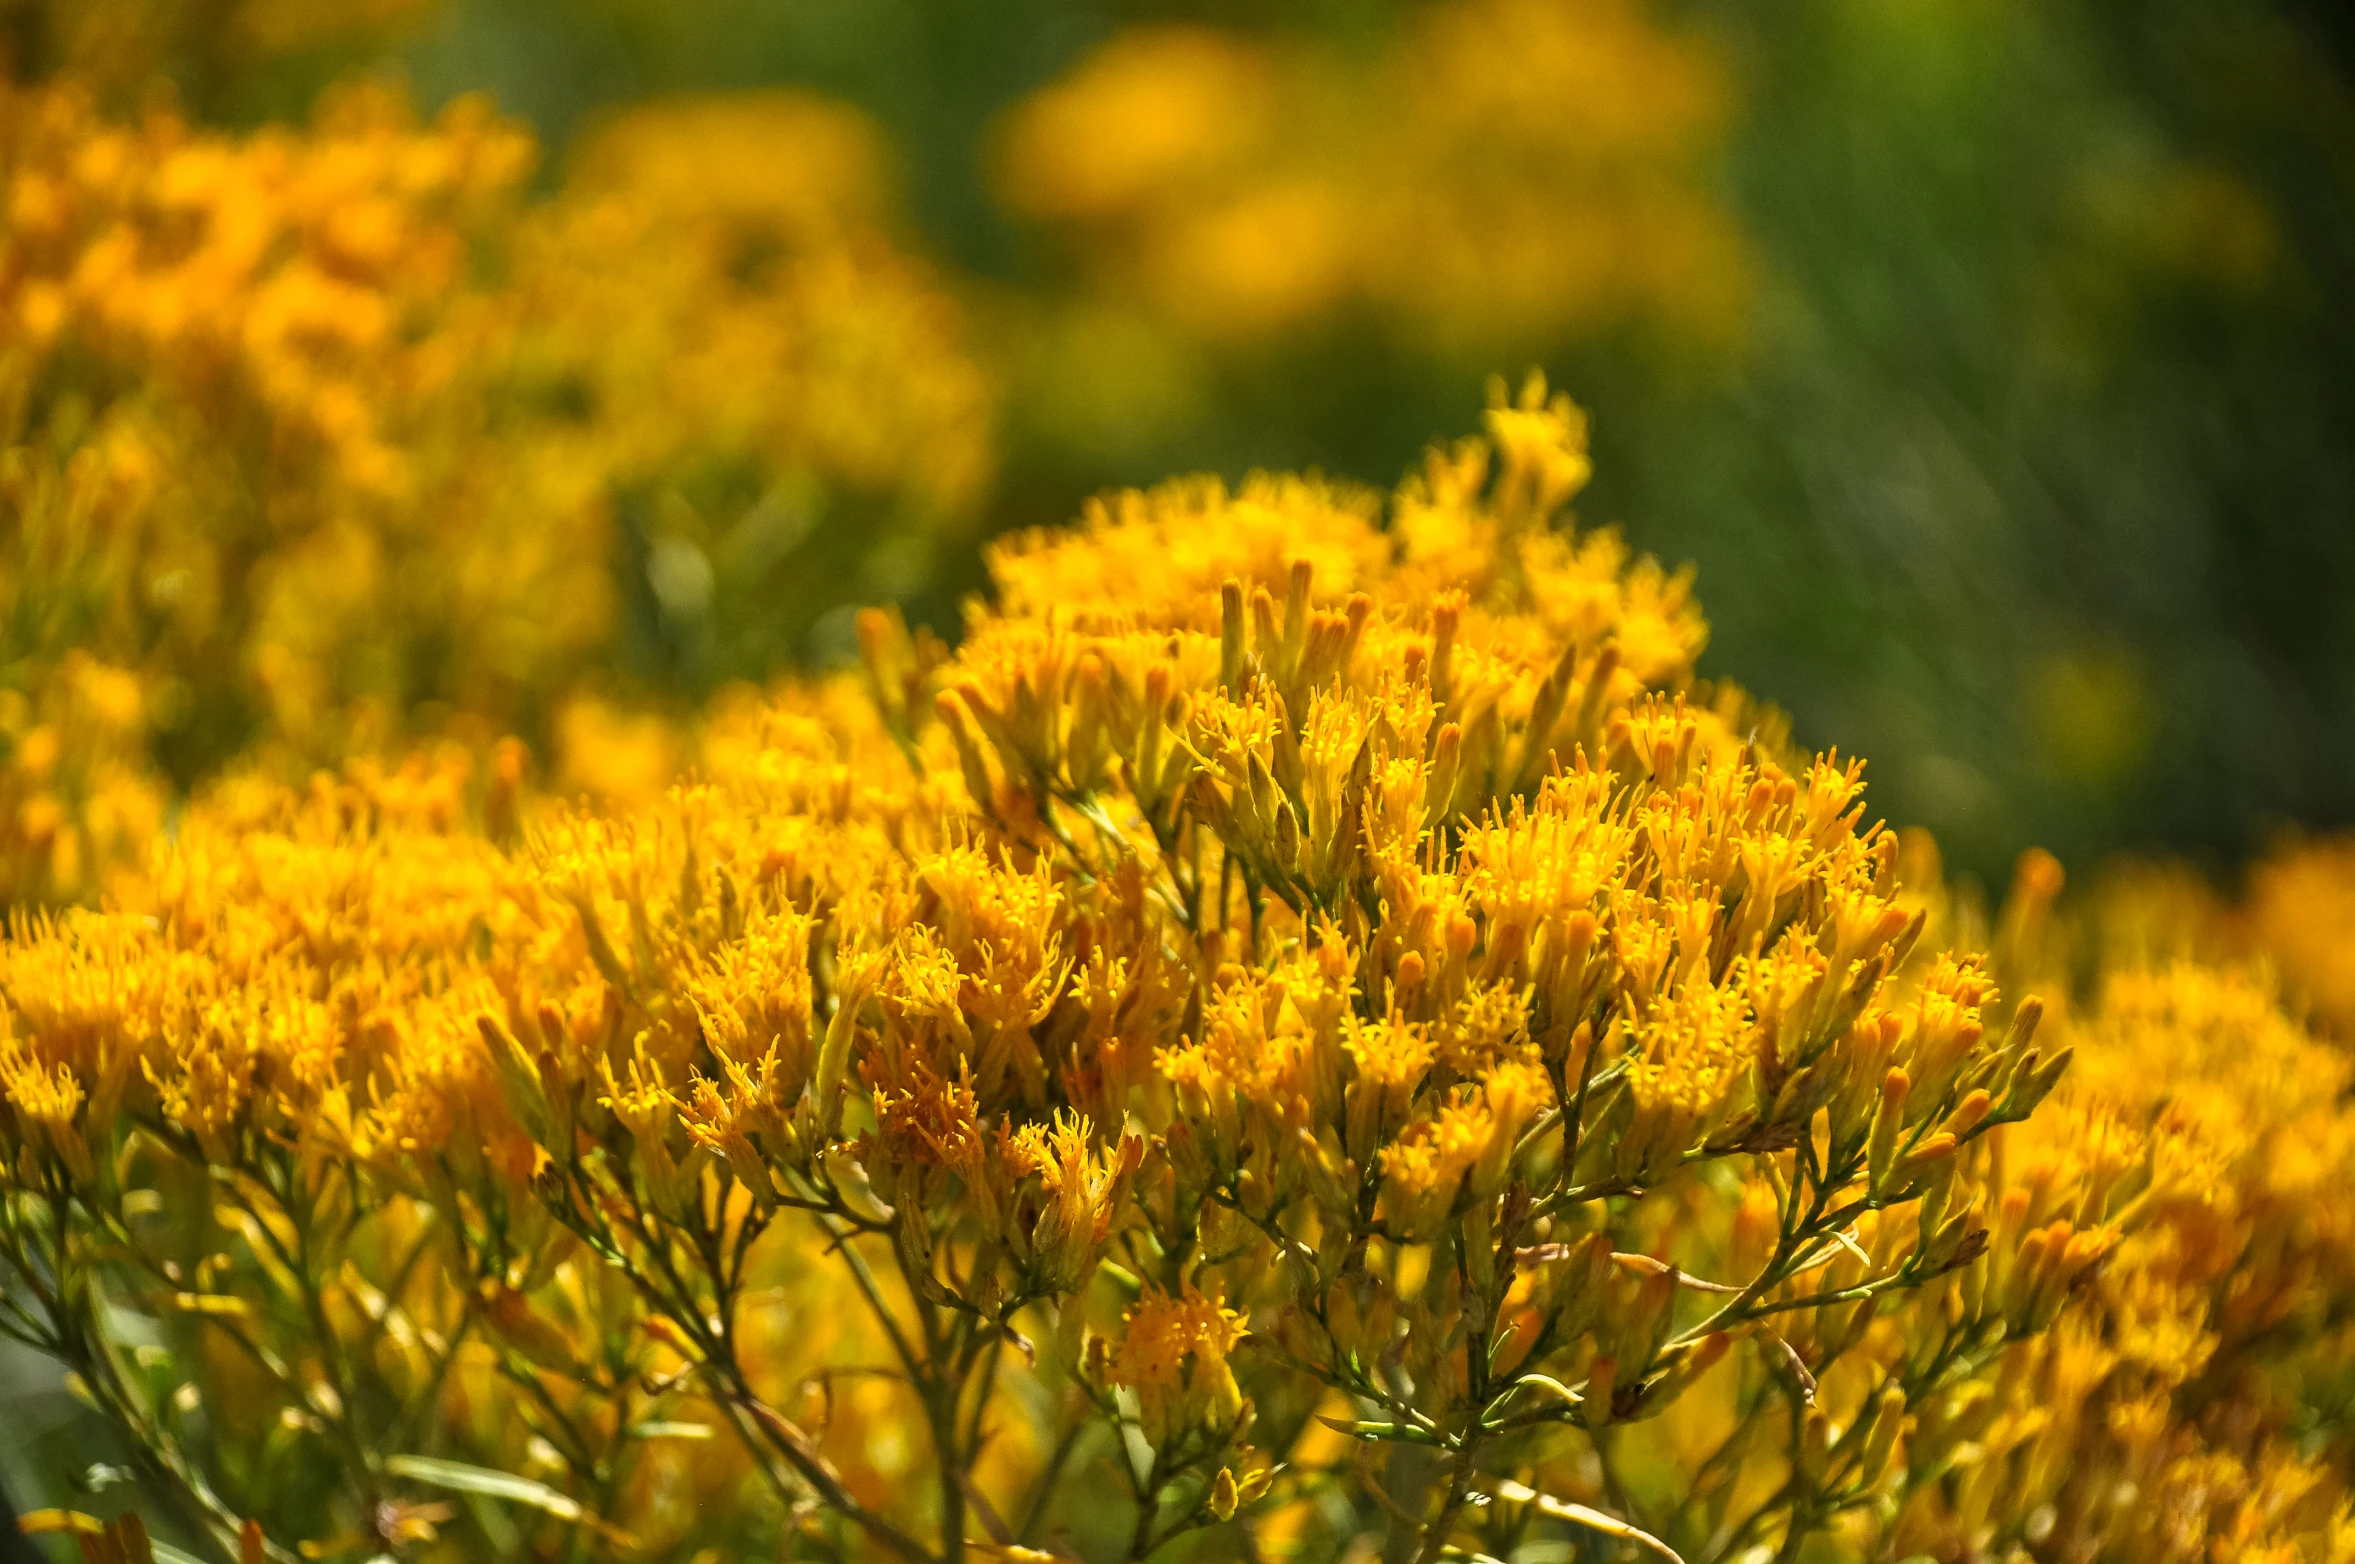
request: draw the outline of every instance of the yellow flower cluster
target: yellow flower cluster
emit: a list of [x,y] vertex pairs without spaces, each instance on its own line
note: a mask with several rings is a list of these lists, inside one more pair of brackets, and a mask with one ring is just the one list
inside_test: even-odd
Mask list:
[[989,387],[975,367],[940,353],[960,329],[953,307],[914,260],[889,245],[891,182],[876,129],[854,110],[805,95],[776,92],[655,103],[629,112],[590,136],[571,156],[565,200],[541,212],[527,242],[540,372],[578,376],[577,392],[611,419],[612,463],[629,476],[673,464],[689,449],[741,450],[782,471],[796,464],[917,506],[955,512],[969,505],[989,474]]
[[[849,112],[794,98],[646,109],[595,138],[557,197],[523,200],[535,150],[524,132],[464,100],[426,127],[377,88],[332,94],[310,127],[227,136],[156,111],[134,125],[107,120],[80,88],[60,83],[0,96],[0,488],[0,579],[15,760],[6,784],[10,899],[90,893],[128,818],[153,818],[160,785],[125,780],[160,769],[185,784],[252,744],[314,762],[376,750],[421,730],[477,739],[511,726],[540,739],[598,725],[556,713],[616,660],[615,554],[625,555],[622,593],[649,597],[660,632],[693,644],[655,670],[699,682],[803,652],[809,626],[840,599],[920,586],[932,536],[968,516],[987,478],[989,387],[958,348],[954,306],[889,240],[872,133]],[[95,666],[132,681],[85,737],[57,740],[53,712],[91,702]],[[773,589],[780,576],[809,584],[790,601]]]
[[1148,1294],[1125,1318],[1122,1341],[1109,1364],[1112,1379],[1136,1390],[1140,1404],[1139,1425],[1149,1443],[1158,1448],[1168,1447],[1195,1426],[1223,1431],[1232,1427],[1243,1411],[1243,1398],[1227,1359],[1244,1334],[1242,1316],[1220,1306],[1215,1293],[1208,1298],[1190,1292],[1174,1297]]
[[1014,209],[1069,236],[1087,270],[1114,295],[1214,339],[1245,341],[1367,308],[1409,340],[1444,348],[1505,346],[1640,320],[1710,343],[1734,333],[1746,300],[1747,259],[1732,220],[1709,191],[1705,164],[1721,137],[1728,99],[1721,66],[1700,40],[1666,29],[1633,0],[1452,0],[1412,10],[1379,52],[1167,25],[1133,28],[1012,112],[1000,145],[1000,187]]
[[[2355,1115],[2346,1102],[2355,1062],[2301,1028],[2251,970],[2163,956],[2116,959],[2088,1004],[2070,1011],[2065,988],[2051,991],[2077,1062],[2054,1104],[2007,1143],[1998,1235],[2026,1234],[2010,1274],[1990,1281],[2051,1329],[2038,1340],[2012,1342],[1921,1405],[1906,1451],[1916,1481],[1893,1525],[1897,1553],[2024,1550],[2081,1558],[2339,1560],[2355,1557],[2345,1474],[2313,1454],[2334,1424],[2332,1384],[2347,1360],[2346,1309],[2355,1296],[2355,1229],[2333,1193],[2355,1174]],[[2005,914],[2013,928],[2043,924],[2059,876],[2032,854]],[[2017,964],[2053,963],[2058,934],[2023,950]],[[2164,917],[2164,882],[2143,884]]]
[[[582,637],[564,615],[501,602],[491,583],[510,570],[525,590],[582,585],[531,561],[532,528],[500,536],[431,507],[463,363],[483,342],[464,303],[470,247],[507,206],[531,156],[524,140],[471,104],[422,130],[382,93],[352,91],[328,103],[309,135],[270,130],[239,141],[194,131],[161,113],[134,127],[106,122],[76,88],[12,89],[0,103],[0,186],[6,187],[0,294],[9,347],[0,360],[0,475],[13,759],[7,827],[11,900],[82,893],[159,813],[158,755],[184,771],[267,712],[299,743],[329,720],[328,700],[404,694],[400,657],[439,628],[492,616],[487,638],[512,641],[528,668]],[[460,668],[449,684],[488,701],[481,660],[444,645]]]
[[[556,806],[524,792],[514,749],[217,787],[101,908],[24,921],[0,952],[0,1319],[69,1366],[193,1535],[337,1558],[453,1558],[551,1548],[938,1559],[1152,1556],[1169,1543],[1329,1558],[1386,1529],[1420,1562],[1593,1533],[1702,1558],[2347,1558],[2340,1482],[2295,1443],[2342,1355],[2354,1246],[2330,1199],[2355,1148],[2346,1064],[2226,969],[2120,971],[2089,1007],[2050,985],[2058,876],[2039,860],[1984,957],[1927,859],[1866,818],[1856,763],[1798,756],[1739,694],[1692,683],[1703,627],[1684,586],[1566,515],[1586,471],[1583,423],[1535,383],[1386,498],[1309,480],[1192,481],[1104,501],[1076,531],[1010,538],[956,651],[868,615],[864,682],[790,686],[712,715],[697,777],[637,807]],[[125,1308],[161,1322],[136,1350],[109,1335]]]

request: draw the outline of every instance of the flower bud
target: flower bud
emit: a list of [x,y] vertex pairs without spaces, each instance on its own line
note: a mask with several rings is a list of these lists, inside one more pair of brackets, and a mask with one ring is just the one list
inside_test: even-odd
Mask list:
[[1857,1473],[1859,1486],[1866,1492],[1877,1488],[1887,1473],[1905,1422],[1905,1398],[1902,1390],[1893,1387],[1885,1391],[1871,1411],[1872,1423],[1858,1462]]
[[1905,1069],[1892,1067],[1886,1074],[1871,1124],[1868,1145],[1869,1190],[1878,1199],[1889,1186],[1897,1137],[1903,1124],[1905,1103],[1910,1087],[1910,1079]]

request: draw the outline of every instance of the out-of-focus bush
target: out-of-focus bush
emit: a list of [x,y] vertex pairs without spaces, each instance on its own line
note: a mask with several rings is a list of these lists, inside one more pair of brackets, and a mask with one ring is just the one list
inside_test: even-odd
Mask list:
[[[470,102],[422,128],[385,93],[355,89],[324,105],[312,129],[232,137],[193,129],[160,110],[134,125],[107,120],[71,85],[11,92],[0,104],[0,180],[6,200],[0,298],[10,328],[0,360],[8,508],[1,526],[7,681],[31,710],[77,698],[46,689],[97,664],[129,682],[111,724],[123,756],[188,779],[265,733],[304,753],[338,753],[420,699],[453,701],[498,719],[602,634],[604,593],[595,539],[565,534],[564,518],[471,504],[486,374],[496,358],[501,326],[474,279],[477,249],[509,223],[532,154],[529,138]],[[51,871],[24,876],[20,890],[72,889],[91,861],[60,834]],[[17,774],[29,788],[37,771],[72,799],[84,786],[19,748]]]
[[1011,114],[998,149],[999,184],[1012,208],[1066,234],[1088,284],[1202,337],[1270,350],[1267,338],[1349,310],[1413,343],[1486,355],[1638,318],[1704,340],[1738,335],[1748,286],[1742,239],[1705,173],[1722,146],[1729,101],[1722,60],[1698,39],[1670,32],[1628,0],[1454,0],[1410,13],[1376,54],[1322,39],[1147,26],[1122,33]]
[[79,83],[113,111],[134,109],[163,89],[204,119],[300,114],[326,82],[408,40],[442,8],[437,0],[200,0],[0,0],[0,73],[16,81],[59,80]]
[[1259,462],[1378,472],[1397,467],[1496,362],[1538,363],[1581,341],[1634,341],[1665,360],[1715,361],[1743,338],[1755,277],[1721,174],[1735,94],[1720,48],[1640,4],[1449,0],[1371,11],[1355,29],[1139,24],[1114,33],[990,126],[987,167],[1005,214],[1024,225],[1010,372],[1015,387],[1008,466],[1048,492],[1139,478],[1167,463],[1234,471]]
[[[2346,541],[2349,327],[2330,302],[2347,290],[2355,112],[2316,6],[2287,1],[1894,6],[1819,0],[1771,11],[1719,2],[1523,7],[1466,0],[1254,8],[1010,1],[983,21],[951,0],[765,7],[734,0],[443,0],[407,24],[396,48],[430,96],[488,84],[559,138],[647,95],[793,81],[857,100],[889,130],[927,246],[979,284],[1008,397],[989,529],[1072,512],[1093,489],[1185,469],[1398,472],[1494,365],[1541,363],[1598,409],[1604,476],[1587,501],[1598,518],[1640,514],[1666,549],[1745,589],[1718,612],[1716,654],[1788,703],[1803,735],[1875,753],[1892,815],[1937,826],[1959,866],[1994,877],[2029,840],[2084,862],[2123,844],[2245,853],[2284,823],[2348,820],[2355,557]],[[1090,141],[1024,155],[1024,127],[1132,92],[1134,111]],[[1060,160],[1096,170],[1054,196],[1017,168]],[[1658,253],[1630,267],[1624,242],[1637,234]]]
[[2243,946],[2263,952],[2277,964],[2285,983],[2309,1008],[2316,1022],[2344,1041],[2355,1042],[2355,839],[2342,836],[2295,843],[2269,856],[2253,872],[2246,900]]
[[864,115],[801,94],[773,93],[665,102],[633,110],[596,129],[573,151],[560,196],[531,213],[517,248],[518,394],[536,404],[535,458],[568,457],[613,499],[632,614],[625,662],[663,685],[702,694],[726,676],[759,676],[800,659],[850,656],[849,605],[916,598],[932,585],[946,550],[966,548],[994,467],[994,387],[963,347],[960,311],[929,270],[893,243],[893,180],[885,150]]
[[2319,1032],[2345,1043],[2355,1042],[2355,837],[2323,835],[2286,838],[2248,869],[2236,888],[2221,889],[2197,869],[2169,860],[2126,861],[2106,867],[2086,938],[2091,947],[2072,956],[2075,963],[2160,960],[2187,957],[2263,964],[2291,1007]]
[[5,746],[5,771],[0,773],[0,903],[13,906],[91,889],[106,865],[133,860],[163,829],[169,800],[165,788],[146,762],[148,695],[134,675],[69,650],[50,674],[27,689],[0,689],[0,746]]
[[[552,733],[557,708],[590,685],[689,695],[802,654],[837,605],[917,594],[930,578],[940,540],[968,524],[990,474],[991,386],[960,348],[957,308],[887,237],[888,187],[872,135],[855,113],[795,97],[642,110],[581,150],[577,172],[550,199],[527,201],[531,138],[471,101],[420,127],[392,94],[362,87],[330,98],[308,131],[209,132],[159,110],[132,124],[106,119],[74,85],[11,93],[0,130],[0,306],[12,326],[5,351],[4,679],[17,698],[9,839],[16,894],[72,893],[88,879],[124,781],[97,760],[190,782],[254,745],[324,761],[420,731]],[[131,680],[107,728],[57,739],[41,712],[87,699],[47,687],[97,668]]]

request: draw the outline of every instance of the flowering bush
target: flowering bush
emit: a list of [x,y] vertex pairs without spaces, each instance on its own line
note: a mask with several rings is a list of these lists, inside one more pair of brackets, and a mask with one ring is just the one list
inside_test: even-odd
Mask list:
[[[212,763],[265,712],[305,748],[352,721],[338,701],[403,691],[412,646],[435,628],[468,623],[442,688],[494,708],[500,668],[472,652],[500,639],[514,644],[503,661],[525,678],[578,643],[586,627],[566,614],[483,601],[490,578],[580,601],[579,563],[561,538],[478,526],[441,507],[464,367],[486,344],[465,280],[470,248],[508,204],[530,160],[527,142],[471,104],[422,131],[382,94],[351,92],[326,106],[312,135],[270,130],[240,141],[193,131],[163,114],[132,128],[104,121],[76,88],[12,89],[0,102],[0,170],[9,213],[0,258],[0,311],[11,324],[1,365],[7,680],[26,714],[7,787],[22,800],[5,825],[14,896],[77,893],[106,858],[106,832],[83,818],[103,800],[154,790],[139,774]],[[76,699],[47,685],[122,686],[69,741],[42,714]]]
[[1863,811],[1856,763],[1798,757],[1742,695],[1690,682],[1704,630],[1684,584],[1564,516],[1586,472],[1581,421],[1534,385],[1389,497],[1297,478],[1167,485],[994,550],[995,593],[954,653],[870,614],[864,681],[788,687],[712,717],[696,778],[642,809],[594,811],[534,799],[512,752],[215,787],[103,908],[26,920],[0,952],[4,1328],[64,1361],[192,1547],[323,1557],[745,1553],[921,1559],[1338,1553],[1369,1532],[1417,1558],[1505,1557],[1550,1535],[1702,1558],[2355,1558],[2335,1468],[2306,1459],[2342,1348],[2351,1246],[2326,1191],[2347,1173],[2346,1066],[2229,969],[2121,970],[2089,1007],[2048,983],[2056,876],[2033,865],[1981,958],[1968,907]]
[[[691,689],[807,651],[811,625],[855,597],[903,595],[925,583],[933,537],[963,525],[988,477],[989,386],[958,347],[955,306],[891,241],[871,134],[851,112],[795,98],[643,109],[591,142],[559,195],[527,203],[531,138],[468,99],[421,127],[394,95],[362,87],[329,97],[311,127],[226,136],[155,111],[133,126],[108,120],[76,85],[53,84],[0,95],[0,315],[10,326],[0,358],[0,733],[13,742],[0,774],[0,894],[12,901],[87,895],[169,793],[257,746],[315,764],[429,735],[562,734],[570,705],[623,669]],[[622,646],[621,626],[642,621],[664,648]],[[59,729],[57,713],[94,704],[103,719]],[[678,169],[758,171],[696,183]]]

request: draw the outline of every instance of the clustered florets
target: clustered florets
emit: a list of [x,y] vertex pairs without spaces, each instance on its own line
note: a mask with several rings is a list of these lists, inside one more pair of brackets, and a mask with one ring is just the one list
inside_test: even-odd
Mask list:
[[[1007,1519],[972,1487],[985,1436],[1049,1516],[1061,1457],[1090,1417],[1130,1431],[1131,1551],[1242,1516],[1268,1539],[1315,1530],[1334,1439],[1372,1453],[1390,1522],[1419,1529],[1422,1558],[1551,1523],[1621,1529],[1577,1451],[1628,1460],[1614,1430],[1705,1403],[1755,1443],[1721,1478],[1667,1455],[1692,1495],[1645,1520],[1696,1546],[1696,1514],[1742,1545],[1813,1535],[1862,1558],[2069,1529],[2108,1548],[2157,1534],[2098,1481],[2211,1506],[2213,1536],[2294,1538],[2326,1491],[2277,1445],[2225,1446],[2177,1409],[2225,1365],[2353,1281],[2312,1199],[2355,1155],[2332,1092],[2298,1090],[2347,1069],[2244,979],[2199,965],[2119,975],[2056,1052],[2035,1000],[2006,1007],[1943,896],[1862,813],[1857,763],[1792,760],[1742,697],[1688,683],[1703,632],[1681,584],[1558,522],[1585,469],[1583,425],[1535,386],[1381,507],[1361,492],[1283,480],[1114,498],[1074,531],[1001,545],[998,594],[953,653],[866,625],[870,704],[793,689],[706,732],[703,776],[637,813],[546,806],[450,757],[293,789],[221,788],[105,909],[22,920],[0,958],[10,1258],[17,1279],[97,1277],[242,1349],[247,1382],[345,1472],[334,1504],[417,1520],[439,1445],[503,1466],[522,1431],[555,1492],[604,1482],[598,1525],[693,1539],[712,1524],[609,1485],[616,1472],[674,1470],[650,1426],[729,1431],[740,1465],[797,1502],[782,1525],[934,1558]],[[198,1527],[235,1537],[242,1517],[190,1441],[193,1415],[236,1428],[236,1408],[154,1394],[139,1363],[84,1354],[77,1372]],[[35,1339],[69,1356],[98,1330],[88,1285],[13,1305]],[[942,1480],[925,1508],[884,1496],[894,1418],[918,1428]],[[891,1365],[869,1395],[837,1379],[871,1351]]]
[[[1772,711],[1694,678],[1707,633],[1689,583],[1567,514],[1590,473],[1582,415],[1534,381],[1388,494],[1316,478],[1189,479],[1095,501],[1075,526],[1006,538],[955,648],[882,612],[857,619],[863,675],[728,692],[689,725],[607,703],[623,639],[679,694],[804,653],[855,591],[907,596],[988,487],[994,390],[939,279],[895,243],[882,142],[854,111],[788,92],[645,104],[584,134],[542,197],[527,135],[468,100],[423,123],[381,87],[331,92],[311,125],[232,133],[98,108],[104,51],[172,34],[153,6],[88,3],[29,12],[74,75],[0,90],[0,1331],[57,1359],[130,1464],[135,1500],[182,1546],[217,1559],[1230,1557],[1480,1559],[1647,1549],[1689,1560],[2355,1562],[2348,1498],[2355,847],[2292,842],[2226,907],[2185,871],[2147,865],[2065,906],[2058,864],[2032,853],[1992,927],[1925,843],[1870,823],[1859,761],[1798,753]],[[1100,392],[1148,444],[1171,342],[1227,366],[1340,320],[1422,353],[1635,321],[1726,341],[1749,271],[1706,175],[1727,99],[1709,44],[1614,0],[1446,0],[1364,51],[1189,27],[1123,34],[1009,116],[996,151],[1001,194],[1066,248],[1077,292],[1040,304],[1030,417],[1088,427]],[[224,39],[351,26],[302,6],[236,7]],[[134,1521],[85,1556],[146,1558]],[[1136,354],[1069,352],[1103,323]]]
[[[550,1524],[681,1547],[762,1529],[905,1558],[1020,1552],[1055,1534],[1136,1557],[1193,1528],[1246,1524],[1269,1548],[1392,1526],[1429,1560],[1569,1526],[1730,1558],[1751,1545],[1883,1559],[2069,1540],[2089,1556],[2206,1557],[2207,1537],[2302,1560],[2349,1543],[2329,1479],[2297,1463],[2255,1356],[2315,1337],[2355,1286],[2327,1190],[2355,1161],[2355,1126],[2324,1086],[2349,1072],[2249,978],[2209,965],[2121,971],[2082,1012],[2036,966],[2058,876],[2032,864],[1988,959],[1932,871],[1864,815],[1857,763],[1792,757],[1764,713],[1689,677],[1704,632],[1683,585],[1561,517],[1585,473],[1582,423],[1535,384],[1393,498],[1275,478],[1113,498],[1071,533],[1017,537],[995,552],[996,593],[954,653],[869,617],[865,693],[795,686],[711,720],[700,775],[644,809],[553,805],[519,792],[512,753],[218,789],[101,909],[22,917],[0,956],[8,1300],[17,1331],[66,1358],[195,1532],[338,1551],[431,1545],[451,1470],[527,1469]],[[291,1436],[335,1477],[296,1514],[202,1451]],[[103,1350],[105,1295],[184,1321],[192,1356]],[[1117,1527],[1056,1498],[1088,1448],[1131,1490]],[[685,1466],[675,1450],[718,1433],[735,1453]],[[2047,997],[2006,1001],[1989,960]]]

